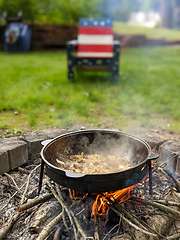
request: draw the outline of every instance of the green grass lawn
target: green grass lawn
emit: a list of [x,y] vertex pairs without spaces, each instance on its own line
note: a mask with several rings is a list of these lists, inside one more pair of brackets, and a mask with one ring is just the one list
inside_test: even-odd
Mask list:
[[14,54],[0,53],[0,127],[1,131],[7,130],[15,132],[41,129],[54,126],[59,128],[84,126],[97,127],[107,127],[123,129],[129,125],[139,125],[147,127],[160,128],[162,127],[162,120],[167,120],[167,124],[163,127],[180,132],[180,109],[179,105],[180,101],[180,48],[150,48],[145,48],[129,49],[121,53],[120,69],[120,77],[118,83],[114,85],[110,84],[111,75],[107,73],[76,73],[76,83],[72,83],[67,80],[66,52],[31,52],[24,54]]
[[172,39],[180,39],[180,30],[176,29],[155,28],[151,28],[139,26],[131,25],[127,23],[118,22],[114,22],[113,29],[114,32],[120,34],[137,34],[144,35],[149,38],[164,38],[169,40]]

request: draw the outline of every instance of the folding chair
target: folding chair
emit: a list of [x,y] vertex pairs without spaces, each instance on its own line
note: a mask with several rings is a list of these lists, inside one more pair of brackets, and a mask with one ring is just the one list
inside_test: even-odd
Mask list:
[[113,83],[117,81],[119,76],[119,65],[120,45],[120,41],[113,41],[112,25],[112,21],[109,19],[94,19],[82,18],[79,20],[78,35],[78,39],[76,40],[69,41],[66,43],[68,63],[68,79],[75,81],[74,80],[74,68],[78,71],[112,71],[112,78],[111,82]]

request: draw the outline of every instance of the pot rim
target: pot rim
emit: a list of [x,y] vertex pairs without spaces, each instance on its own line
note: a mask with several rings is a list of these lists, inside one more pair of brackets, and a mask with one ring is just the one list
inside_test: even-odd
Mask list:
[[[66,133],[60,135],[52,139],[49,139],[42,142],[43,147],[40,153],[41,156],[43,161],[50,167],[59,171],[63,171],[66,175],[70,177],[77,178],[85,176],[102,176],[100,175],[107,176],[117,174],[125,172],[134,168],[138,168],[140,166],[144,164],[149,160],[155,159],[158,158],[159,155],[154,156],[150,155],[153,153],[149,144],[144,140],[131,134],[120,131],[116,129],[89,129],[85,130],[79,130],[73,131]],[[58,139],[61,138],[69,136],[72,136],[81,133],[89,133],[92,132],[101,132],[114,133],[121,134],[127,137],[131,138],[140,142],[145,146],[148,151],[148,154],[146,158],[141,162],[135,166],[121,171],[110,173],[94,173],[90,174],[84,173],[77,173],[63,169],[59,168],[52,164],[47,160],[45,159],[44,155],[44,151],[54,142]]]

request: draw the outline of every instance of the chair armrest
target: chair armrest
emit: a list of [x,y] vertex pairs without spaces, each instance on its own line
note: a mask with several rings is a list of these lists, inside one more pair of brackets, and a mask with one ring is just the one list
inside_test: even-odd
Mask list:
[[77,46],[78,45],[78,41],[76,40],[70,40],[72,41],[67,41],[66,44],[68,45]]
[[120,44],[121,46],[120,41],[114,40],[113,42],[113,46],[114,45],[120,46]]

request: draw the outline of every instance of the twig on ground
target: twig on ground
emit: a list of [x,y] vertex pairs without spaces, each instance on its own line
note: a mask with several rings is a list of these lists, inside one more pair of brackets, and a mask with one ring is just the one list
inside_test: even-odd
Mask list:
[[25,197],[25,196],[27,192],[30,181],[31,176],[32,176],[37,169],[39,167],[40,167],[41,164],[38,165],[32,170],[28,176],[28,177],[25,189],[22,197],[20,203],[20,205],[23,204]]
[[141,198],[131,197],[131,199],[129,199],[135,201],[140,202],[145,205],[150,205],[156,208],[157,208],[162,211],[166,213],[171,214],[177,217],[178,218],[180,218],[180,212],[176,210],[175,209],[164,205],[150,200],[146,200]]
[[180,205],[180,203],[170,201],[164,200],[152,200],[155,202],[168,206],[175,206],[179,207]]
[[[18,192],[17,190],[6,202],[6,203],[0,210],[1,211],[6,207],[11,200]],[[26,183],[25,183],[19,188],[22,189],[25,185]]]
[[[8,223],[6,227],[4,227],[0,233],[0,240],[4,238],[7,234],[15,222],[19,217],[22,214],[19,212],[17,212],[11,219]],[[30,179],[32,175],[40,165],[39,165],[35,167],[31,172],[28,177],[28,181],[22,185],[19,189],[21,189],[26,183],[26,186],[21,199],[20,201],[21,205],[24,201],[27,190],[29,183]],[[2,209],[1,207],[1,210],[5,208],[5,207],[4,205]],[[14,197],[16,193],[17,195],[18,190],[17,192],[13,195]],[[7,202],[6,205],[8,204]],[[11,198],[12,200],[12,197]]]
[[[62,207],[62,217],[64,225],[67,231],[69,232],[69,229],[65,218],[65,214],[64,207]],[[61,193],[60,190],[59,185],[56,184],[56,190],[58,194],[61,199],[63,198]]]
[[40,203],[42,203],[49,200],[50,199],[54,196],[52,193],[47,193],[49,194],[46,194],[42,196],[37,197],[33,199],[27,203],[22,205],[19,205],[17,209],[19,213],[20,212],[21,212],[25,210],[35,206],[36,205]]
[[62,207],[63,205],[69,217],[73,219],[75,224],[76,224],[78,230],[81,234],[84,239],[87,239],[87,236],[82,228],[79,223],[77,219],[72,211],[64,201],[62,198],[57,195],[55,191],[52,187],[48,178],[45,179],[47,179],[47,183],[50,188],[52,192],[56,198],[60,203],[61,203]]
[[43,240],[47,238],[45,237],[47,237],[49,233],[52,229],[62,218],[62,212],[54,218],[48,225],[44,228],[43,229],[39,235],[37,239],[38,240]]
[[16,215],[13,214],[12,218],[10,220],[7,225],[3,228],[2,229],[0,232],[0,240],[2,240],[7,234],[13,225],[20,215],[19,211],[18,213],[14,214]]
[[115,225],[115,226],[111,228],[109,232],[106,234],[102,240],[105,240],[108,235],[117,227],[121,224],[120,221],[119,223]]
[[180,237],[180,233],[177,233],[172,235],[165,238],[168,240],[177,239],[179,239]]
[[22,193],[21,189],[18,187],[13,177],[7,173],[4,173],[5,176],[11,179],[14,184],[15,189],[16,187],[17,192],[18,192]]
[[117,210],[112,206],[111,205],[111,209],[118,215],[122,218],[122,220],[126,221],[129,225],[136,229],[136,230],[141,231],[146,234],[149,235],[156,237],[158,239],[157,235],[153,233],[147,231],[139,227],[133,223],[125,217]]
[[71,223],[73,227],[74,232],[74,236],[76,240],[77,239],[77,235],[75,226],[71,215],[70,211],[67,206],[63,199],[60,191],[58,189],[58,195],[56,192],[53,188],[50,182],[48,177],[46,177],[46,180],[49,187],[51,191],[60,204],[61,204],[62,208],[64,208],[65,209],[67,213]]
[[138,217],[131,213],[130,213],[126,210],[119,204],[116,204],[114,207],[120,212],[124,213],[126,216],[127,217],[139,227],[144,229],[145,231],[149,231],[154,233],[155,234],[160,237],[165,237],[163,236],[153,229],[147,224],[143,221],[141,221]]

